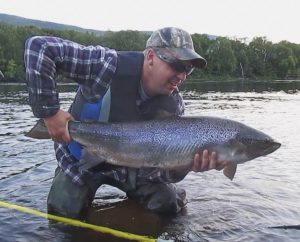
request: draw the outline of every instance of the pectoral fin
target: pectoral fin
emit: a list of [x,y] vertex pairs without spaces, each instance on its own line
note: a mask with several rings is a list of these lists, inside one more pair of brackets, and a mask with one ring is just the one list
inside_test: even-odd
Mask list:
[[223,170],[223,174],[231,180],[233,180],[234,177],[236,172],[237,166],[236,164],[230,164],[226,166]]

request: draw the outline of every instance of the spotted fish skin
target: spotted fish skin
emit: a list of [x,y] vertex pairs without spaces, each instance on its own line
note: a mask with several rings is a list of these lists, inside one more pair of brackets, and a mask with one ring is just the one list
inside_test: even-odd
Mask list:
[[[187,167],[192,165],[195,154],[204,150],[217,151],[219,161],[230,161],[233,166],[273,152],[279,148],[280,144],[266,134],[239,122],[227,119],[207,116],[202,116],[196,117],[192,117],[172,117],[163,119],[147,121],[116,123],[89,123],[69,121],[69,131],[72,138],[83,146],[83,154],[81,162],[96,165],[104,160],[111,164],[137,168],[144,167],[158,167],[164,169],[177,169],[181,167]],[[35,138],[47,138],[47,128],[39,123],[26,135]]]

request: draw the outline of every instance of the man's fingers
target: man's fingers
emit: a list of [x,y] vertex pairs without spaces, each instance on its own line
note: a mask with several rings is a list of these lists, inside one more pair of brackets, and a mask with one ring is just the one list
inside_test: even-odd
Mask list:
[[57,141],[57,142],[61,143],[65,143],[66,144],[70,143],[71,139],[69,133],[70,132],[63,130],[65,131],[59,134],[59,135],[55,137]]
[[215,169],[217,165],[217,153],[213,151],[211,154],[210,161],[209,160],[209,165],[208,169],[211,170],[211,169]]
[[67,132],[63,135],[62,139],[63,138],[64,143],[70,143],[71,142],[71,138],[69,132]]
[[196,172],[200,170],[201,167],[201,163],[200,156],[198,153],[196,154],[195,155],[193,164],[192,171],[195,171]]
[[205,150],[201,153],[199,153],[195,154],[194,159],[193,165],[191,170],[195,172],[201,172],[209,170],[214,170],[212,169],[221,170],[225,168],[225,166],[230,162],[226,161],[218,162],[218,157],[217,152],[213,151],[210,153],[209,154],[208,150]]
[[51,132],[50,135],[53,141],[60,143],[70,143],[71,139],[71,138],[69,134],[68,130],[63,129],[60,131],[56,130],[55,132]]
[[208,169],[209,157],[209,155],[208,150],[204,150],[202,154],[201,170],[203,171]]
[[53,141],[60,143],[70,143],[71,139],[68,129],[68,122],[73,119],[72,115],[69,113],[62,110],[59,110],[56,114],[50,117],[46,118],[44,118],[45,123],[48,129],[49,134]]
[[66,128],[64,134],[64,138],[63,136],[65,143],[70,143],[71,141],[70,133],[69,132],[68,125],[70,120],[73,120],[73,118],[70,114],[70,118],[69,116],[68,121],[66,124]]

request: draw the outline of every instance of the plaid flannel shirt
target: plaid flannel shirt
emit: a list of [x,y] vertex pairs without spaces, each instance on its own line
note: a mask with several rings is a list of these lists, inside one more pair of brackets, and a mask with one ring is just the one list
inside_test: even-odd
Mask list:
[[[44,118],[54,115],[60,108],[58,94],[56,90],[56,84],[55,77],[58,72],[66,77],[70,78],[79,84],[91,89],[90,101],[97,100],[105,94],[109,87],[116,69],[117,63],[117,52],[112,49],[105,48],[101,46],[84,46],[71,41],[55,37],[43,36],[36,36],[28,39],[25,44],[24,62],[25,62],[27,84],[29,95],[29,103],[35,116],[39,118]],[[82,170],[78,161],[72,155],[65,144],[54,143],[55,152],[59,167],[71,178],[73,182],[82,185],[86,176],[94,175],[98,174],[108,176],[120,182],[125,182],[127,178],[127,167],[114,167],[110,170],[93,172],[89,170]],[[151,168],[143,168],[138,170],[137,174],[138,178],[146,179],[152,182],[176,182],[182,179],[186,174],[178,176],[174,173],[170,171]],[[182,115],[184,111],[184,104],[180,95],[176,103],[178,103],[177,114]],[[145,94],[141,88],[137,106],[146,99]]]

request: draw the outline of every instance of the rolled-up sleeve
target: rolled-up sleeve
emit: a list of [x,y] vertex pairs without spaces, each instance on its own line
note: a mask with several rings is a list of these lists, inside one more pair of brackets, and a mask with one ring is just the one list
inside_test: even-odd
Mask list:
[[104,95],[109,87],[117,65],[117,54],[115,50],[110,49],[99,46],[84,46],[74,42],[55,37],[41,36],[36,36],[28,39],[25,44],[24,60],[26,72],[26,78],[29,95],[29,103],[36,117],[43,118],[54,115],[60,108],[58,92],[57,93],[55,77],[58,73],[84,86],[88,86],[91,91],[91,99],[97,99]]

